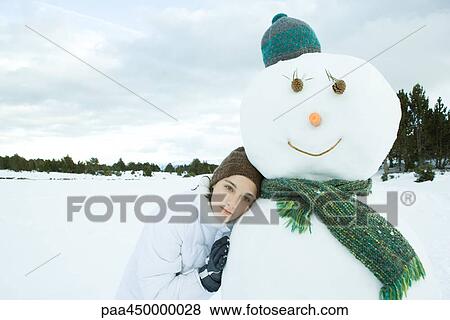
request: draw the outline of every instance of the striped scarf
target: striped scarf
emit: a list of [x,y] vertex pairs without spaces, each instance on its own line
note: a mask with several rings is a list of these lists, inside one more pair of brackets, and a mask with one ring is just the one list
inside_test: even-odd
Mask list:
[[325,224],[333,236],[342,244],[378,278],[383,285],[380,290],[379,297],[384,300],[393,299],[402,299],[413,282],[425,277],[425,271],[419,258],[408,242],[397,229],[373,209],[356,198],[357,195],[364,196],[370,193],[372,179],[351,181],[335,179],[323,182],[304,179],[275,178],[277,179],[263,179],[261,187],[261,197],[271,199],[277,202],[278,215],[287,219],[287,227],[291,226],[291,231],[302,233],[308,230],[311,234],[311,214],[316,214],[321,221]]

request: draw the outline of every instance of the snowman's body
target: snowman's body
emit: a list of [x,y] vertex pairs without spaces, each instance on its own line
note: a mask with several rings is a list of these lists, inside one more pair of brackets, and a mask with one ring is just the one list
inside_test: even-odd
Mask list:
[[[291,231],[284,224],[284,219],[280,218],[280,224],[264,224],[258,225],[245,223],[245,214],[235,225],[230,239],[231,247],[223,277],[221,290],[223,299],[377,299],[381,284],[369,270],[360,262],[337,240],[333,237],[324,224],[313,215],[312,220],[312,232],[300,234]],[[427,273],[426,279],[413,283],[407,294],[407,299],[437,299],[441,298],[437,282],[434,278],[431,266],[422,247],[410,228],[402,221],[399,229],[415,250],[422,262]],[[270,211],[276,207],[274,202],[268,199],[258,199],[257,205],[264,214],[266,220],[270,222]],[[255,215],[251,212],[249,216]]]
[[[360,59],[348,56],[320,53],[308,53],[294,59],[279,62],[263,70],[251,84],[243,100],[241,108],[241,133],[248,158],[266,178],[302,178],[322,181],[335,178],[351,180],[368,179],[375,173],[394,143],[401,115],[399,101],[394,91],[374,66]],[[244,298],[249,299],[377,299],[382,283],[334,237],[313,213],[311,231],[300,234],[285,226],[282,217],[279,224],[257,224],[243,223],[249,212],[236,223],[231,238],[231,247],[222,282],[222,296],[226,299]],[[424,265],[427,275],[426,279],[414,283],[407,293],[409,298],[438,298],[440,294],[424,249],[407,224],[406,218],[400,215],[398,228],[413,247]],[[339,78],[345,75],[346,89],[341,96],[332,90],[326,71]],[[269,218],[271,210],[275,210],[275,203],[268,199],[257,199],[256,206]],[[296,69],[299,77],[304,76],[302,92],[293,92],[289,78]],[[310,120],[311,113],[319,113],[321,121],[315,127]]]

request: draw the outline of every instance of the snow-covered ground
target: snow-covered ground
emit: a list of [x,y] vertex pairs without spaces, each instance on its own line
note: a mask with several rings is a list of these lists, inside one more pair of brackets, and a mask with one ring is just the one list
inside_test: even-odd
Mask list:
[[[120,195],[135,195],[158,194],[165,197],[174,193],[181,193],[196,185],[197,177],[183,178],[174,174],[157,173],[152,177],[144,177],[138,173],[133,175],[129,172],[120,177],[112,176],[108,177],[78,174],[0,171],[0,299],[108,299],[113,298],[123,271],[142,227],[142,223],[134,216],[132,206],[128,206],[127,223],[119,223],[119,205],[115,203],[113,215],[108,222],[95,223],[88,220],[82,211],[74,214],[73,222],[67,222],[67,196]],[[413,191],[416,197],[415,203],[409,207],[399,201],[399,224],[406,218],[423,242],[434,265],[436,274],[440,281],[445,299],[450,298],[450,215],[450,172],[443,175],[437,174],[434,182],[415,183],[413,174],[401,174],[386,182],[382,182],[379,174],[374,176],[373,193],[368,200],[369,204],[386,204],[386,191],[399,191],[399,196],[406,191]],[[100,213],[105,209],[94,205],[93,210]],[[144,206],[143,211],[148,212],[154,208]],[[52,258],[49,262],[32,272],[35,268]]]

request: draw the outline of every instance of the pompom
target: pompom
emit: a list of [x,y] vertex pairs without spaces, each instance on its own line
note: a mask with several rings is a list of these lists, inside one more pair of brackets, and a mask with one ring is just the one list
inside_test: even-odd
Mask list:
[[274,23],[281,18],[286,17],[287,17],[287,15],[283,13],[279,13],[275,15],[272,20],[272,24]]

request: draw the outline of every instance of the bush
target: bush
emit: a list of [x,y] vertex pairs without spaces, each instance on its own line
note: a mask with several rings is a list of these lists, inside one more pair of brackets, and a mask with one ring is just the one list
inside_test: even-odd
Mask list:
[[416,173],[418,178],[417,179],[415,182],[433,181],[435,174],[434,172],[431,164],[426,164],[416,168],[415,173]]

